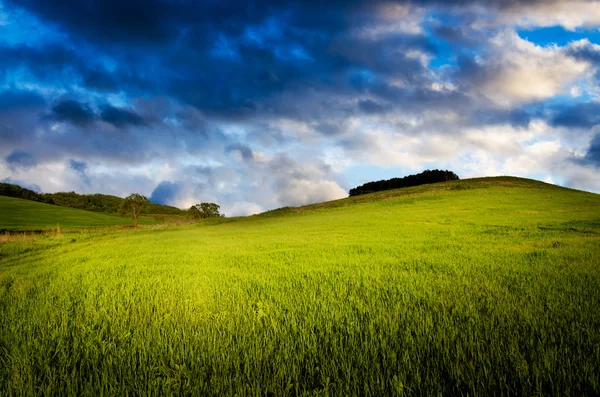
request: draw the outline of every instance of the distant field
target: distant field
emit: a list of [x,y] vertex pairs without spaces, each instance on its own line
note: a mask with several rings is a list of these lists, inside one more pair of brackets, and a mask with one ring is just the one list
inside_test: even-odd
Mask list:
[[383,192],[299,208],[285,208],[254,217],[212,220],[193,225],[155,229],[64,233],[59,236],[38,236],[35,240],[16,237],[0,244],[0,393],[19,395],[234,395],[247,396],[519,395],[599,395],[600,387],[600,196],[517,178],[482,178]]
[[[3,196],[0,196],[0,229],[26,228],[42,229],[49,227],[56,227],[58,224],[61,228],[70,227],[86,227],[132,225],[132,221],[130,219],[118,216],[64,207],[15,198]],[[149,224],[158,223],[148,218],[142,220],[140,224]]]

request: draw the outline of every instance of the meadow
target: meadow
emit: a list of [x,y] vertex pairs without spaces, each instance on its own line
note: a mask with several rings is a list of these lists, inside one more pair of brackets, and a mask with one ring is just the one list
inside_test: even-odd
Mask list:
[[[42,203],[12,197],[0,196],[0,229],[7,230],[32,230],[39,231],[49,228],[96,227],[124,226],[133,224],[131,219],[115,215],[88,211],[77,209]],[[141,224],[153,224],[160,223],[151,216],[146,216],[140,220]]]
[[297,208],[286,208],[251,217],[204,220],[196,224],[123,230],[65,229],[62,233],[8,240],[0,244],[0,395],[58,395],[63,396],[144,395],[331,396],[434,395],[599,395],[600,387],[600,195],[568,189],[524,179],[503,177],[465,180],[383,192]]

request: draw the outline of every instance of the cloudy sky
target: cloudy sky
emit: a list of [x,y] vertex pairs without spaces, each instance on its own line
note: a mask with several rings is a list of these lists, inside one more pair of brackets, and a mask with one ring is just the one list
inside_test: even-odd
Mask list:
[[346,197],[348,189],[363,183],[437,168],[450,169],[462,178],[501,175],[521,176],[600,193],[600,2],[584,0],[542,0],[302,1],[285,3],[279,1],[91,0],[0,0],[0,180],[46,192],[67,191],[124,195],[137,191],[157,202],[183,207],[202,201],[217,201],[226,215],[244,215],[288,205],[298,205]]

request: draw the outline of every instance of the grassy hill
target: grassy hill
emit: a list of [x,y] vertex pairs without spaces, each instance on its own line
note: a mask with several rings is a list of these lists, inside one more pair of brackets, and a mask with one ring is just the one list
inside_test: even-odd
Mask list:
[[52,395],[146,394],[169,395],[599,395],[600,389],[600,196],[519,178],[481,178],[382,192],[299,208],[285,208],[252,217],[210,220],[174,228],[117,231],[85,235],[68,235],[0,244],[0,382],[9,393],[44,393]]
[[[12,197],[61,206],[89,211],[105,213],[117,216],[125,198],[102,194],[80,194],[73,192],[41,193],[12,184],[4,183],[0,183],[0,196]],[[187,211],[170,206],[150,203],[145,212],[149,214],[180,216],[185,216]]]
[[[9,229],[26,227],[32,229],[43,229],[47,227],[56,227],[58,224],[61,228],[70,227],[87,227],[131,225],[132,221],[130,219],[114,215],[105,214],[47,204],[33,201],[3,196],[0,196],[0,229]],[[157,223],[147,219],[141,223],[146,224]]]

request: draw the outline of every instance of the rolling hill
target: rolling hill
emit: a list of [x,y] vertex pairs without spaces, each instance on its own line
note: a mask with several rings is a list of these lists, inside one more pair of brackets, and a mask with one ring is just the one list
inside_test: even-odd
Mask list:
[[[70,227],[86,227],[132,225],[130,219],[118,216],[64,207],[22,199],[0,196],[0,229],[26,228],[33,229],[43,229],[47,227],[56,227],[58,224],[61,228]],[[157,223],[146,219],[142,223],[148,224]]]
[[[89,211],[118,215],[121,206],[125,199],[121,197],[103,194],[80,194],[73,192],[41,193],[13,184],[5,183],[0,183],[0,196],[19,198],[49,204]],[[175,207],[160,204],[150,203],[146,211],[148,214],[171,215],[185,215],[186,211]]]
[[600,195],[518,178],[503,177],[463,180],[369,194],[304,207],[284,208],[251,217],[212,219],[189,225],[159,229],[119,230],[81,236],[65,234],[0,244],[0,380],[9,394],[90,395],[113,394],[149,395],[299,395],[600,395],[600,261]]

